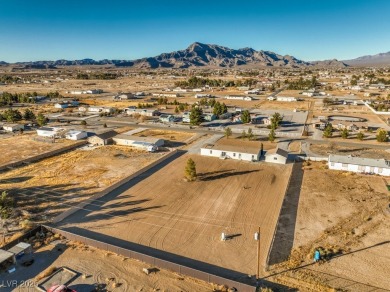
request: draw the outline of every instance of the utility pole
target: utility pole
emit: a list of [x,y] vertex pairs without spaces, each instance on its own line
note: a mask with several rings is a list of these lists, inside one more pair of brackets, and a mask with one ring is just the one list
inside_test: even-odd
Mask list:
[[258,280],[260,277],[260,248],[260,228],[259,226],[258,232],[257,249],[257,270],[256,279]]

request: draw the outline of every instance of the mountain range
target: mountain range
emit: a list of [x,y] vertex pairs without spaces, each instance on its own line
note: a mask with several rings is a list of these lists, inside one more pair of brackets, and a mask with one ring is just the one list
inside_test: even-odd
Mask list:
[[[251,48],[233,49],[222,46],[195,42],[185,49],[168,53],[164,53],[154,57],[143,58],[135,60],[110,60],[106,59],[97,61],[92,59],[46,61],[24,62],[14,63],[14,65],[29,69],[45,69],[56,68],[60,66],[107,65],[113,65],[119,67],[129,67],[146,69],[167,68],[194,68],[198,67],[211,68],[233,68],[237,67],[246,68],[269,67],[276,67],[297,68],[314,66],[321,67],[339,67],[373,65],[383,65],[390,64],[390,52],[371,56],[364,56],[356,59],[341,61],[335,59],[331,60],[308,62],[301,60],[289,55],[282,55],[269,51],[257,51]],[[8,63],[0,61],[0,65],[9,65]]]

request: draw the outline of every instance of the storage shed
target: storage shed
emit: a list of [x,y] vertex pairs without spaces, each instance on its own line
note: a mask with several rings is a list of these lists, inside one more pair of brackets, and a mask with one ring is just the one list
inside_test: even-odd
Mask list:
[[274,149],[268,150],[265,155],[265,162],[281,164],[286,164],[288,159],[288,151],[284,150],[280,148],[276,148]]

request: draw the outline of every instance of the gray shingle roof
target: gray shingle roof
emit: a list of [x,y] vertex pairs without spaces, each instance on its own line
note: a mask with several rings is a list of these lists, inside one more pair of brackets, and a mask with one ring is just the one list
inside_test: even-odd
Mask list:
[[364,166],[376,167],[385,168],[390,168],[390,161],[383,159],[377,159],[365,158],[349,156],[336,155],[333,154],[329,155],[329,162],[331,162],[349,164]]

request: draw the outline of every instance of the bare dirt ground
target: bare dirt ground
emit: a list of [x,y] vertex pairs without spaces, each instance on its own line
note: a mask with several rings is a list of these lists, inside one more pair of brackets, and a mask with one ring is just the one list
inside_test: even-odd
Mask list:
[[[274,165],[262,163],[251,163],[202,157],[195,155],[183,155],[163,168],[121,193],[111,195],[108,201],[97,202],[86,210],[80,211],[65,220],[60,227],[71,231],[95,235],[107,240],[131,242],[174,253],[178,255],[252,275],[256,273],[256,241],[252,238],[260,225],[262,238],[261,253],[261,261],[264,265],[291,170],[291,165]],[[195,182],[187,182],[183,179],[185,163],[190,156],[196,162],[199,179]],[[222,231],[231,237],[228,241],[220,241]]]
[[[14,291],[37,291],[31,286],[35,286],[42,281],[36,281],[37,276],[46,269],[66,267],[80,274],[67,286],[79,292],[87,292],[94,291],[95,284],[100,284],[107,291],[198,291],[202,292],[213,291],[214,285],[192,278],[161,269],[148,275],[141,270],[144,268],[149,268],[150,266],[139,261],[103,251],[73,242],[58,243],[58,241],[43,247],[35,251],[34,256],[35,261],[33,265],[29,267],[18,267],[16,272],[12,274],[3,274],[3,283],[13,280],[20,284],[23,281],[29,284],[16,287],[4,287],[0,290],[5,292]],[[57,247],[63,247],[60,252]]]
[[264,101],[260,101],[256,107],[262,109],[274,109],[289,110],[293,110],[295,109],[303,111],[307,111],[309,108],[309,102],[307,101],[287,102],[276,101],[262,100]]
[[14,162],[48,152],[70,145],[74,143],[74,141],[63,139],[58,140],[58,138],[55,143],[42,142],[33,139],[38,136],[35,134],[16,134],[12,137],[0,139],[0,152],[7,155],[0,155],[0,166],[3,165]]
[[347,155],[351,155],[364,158],[381,159],[390,159],[390,152],[385,150],[377,149],[373,149],[366,146],[356,147],[350,147],[340,146],[335,143],[328,144],[310,144],[310,150],[315,153],[319,155],[326,156],[330,154]]
[[[292,273],[298,284],[307,281],[336,288],[343,289],[342,291],[370,291],[377,287],[384,289],[390,289],[390,284],[388,276],[390,272],[389,242],[390,234],[389,213],[388,208],[390,201],[389,192],[387,188],[389,181],[383,177],[362,175],[335,171],[326,169],[325,164],[319,162],[307,164],[304,168],[304,176],[300,196],[294,236],[294,249],[289,261],[281,264],[279,268],[286,269],[308,264],[306,268],[299,268]],[[313,250],[320,247],[331,253],[330,260],[321,265],[311,265],[313,256]]]
[[104,189],[123,178],[130,175],[163,155],[162,153],[149,153],[122,146],[107,146],[89,150],[77,150],[40,161],[27,166],[15,169],[2,174],[0,181],[0,189],[9,193],[15,200],[17,204],[17,209],[14,220],[10,223],[14,232],[21,230],[17,222],[26,219],[39,222],[46,221],[53,216],[57,215],[70,207],[72,203],[79,202]]
[[160,130],[155,130],[149,129],[144,131],[140,132],[134,134],[134,136],[147,137],[151,137],[161,139],[163,139],[169,142],[184,142],[193,136],[194,136],[194,133],[182,132],[178,131]]
[[261,144],[263,144],[263,150],[268,150],[276,148],[277,144],[269,141],[255,140],[241,139],[240,137],[234,138],[230,137],[229,139],[225,137],[220,139],[215,143],[219,146],[227,146],[233,148],[240,149],[240,148],[244,149],[248,147],[249,148],[257,148],[259,151],[261,148]]

